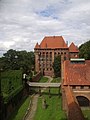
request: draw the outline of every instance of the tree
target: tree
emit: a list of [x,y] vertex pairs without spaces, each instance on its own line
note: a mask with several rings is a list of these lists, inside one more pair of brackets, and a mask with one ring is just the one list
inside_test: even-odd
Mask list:
[[57,77],[61,76],[61,56],[56,56],[54,59],[53,67],[54,71],[55,77]]
[[79,53],[80,58],[90,59],[90,40],[86,42],[79,47],[80,52]]
[[28,52],[24,50],[25,51],[17,51],[15,50],[11,49],[9,50],[4,54],[3,55],[2,59],[1,57],[0,60],[0,64],[1,68],[3,68],[5,70],[9,69],[14,70],[18,70],[22,68],[24,72],[29,71],[31,71],[32,67],[34,68],[34,60],[35,62],[34,58],[35,60],[34,53],[35,52],[30,51],[32,52]]

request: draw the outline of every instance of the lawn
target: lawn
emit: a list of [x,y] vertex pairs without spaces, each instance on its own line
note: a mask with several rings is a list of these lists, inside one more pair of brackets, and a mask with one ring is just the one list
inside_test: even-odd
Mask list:
[[90,110],[82,110],[83,114],[84,114],[85,118],[88,118],[85,120],[90,120]]
[[9,120],[22,120],[25,114],[30,102],[30,97],[29,97],[25,99],[22,103],[20,107],[16,109],[16,110],[12,115]]
[[61,78],[59,77],[55,78],[54,77],[52,82],[55,83],[53,82],[57,83],[60,83],[61,82]]
[[38,81],[42,83],[49,81],[48,80],[48,78],[43,76],[44,77],[40,77],[42,78]]
[[[58,88],[51,88],[50,92],[51,90],[51,96],[49,99],[48,90],[47,90],[43,93],[41,97],[39,97],[38,101],[38,105],[37,110],[35,115],[34,120],[66,120],[66,116],[64,112],[63,110],[62,112],[61,96],[58,95]],[[45,110],[42,106],[42,100],[45,99],[46,101],[47,107]]]

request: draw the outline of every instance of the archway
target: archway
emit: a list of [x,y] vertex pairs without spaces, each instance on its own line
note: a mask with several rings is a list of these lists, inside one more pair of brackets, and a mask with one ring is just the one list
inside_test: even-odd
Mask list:
[[78,102],[81,107],[89,107],[90,106],[90,102],[89,99],[83,96],[78,96],[76,97]]

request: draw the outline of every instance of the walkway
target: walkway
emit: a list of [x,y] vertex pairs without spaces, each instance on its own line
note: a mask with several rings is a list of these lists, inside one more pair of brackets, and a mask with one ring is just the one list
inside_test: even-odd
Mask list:
[[[39,94],[35,94],[32,98],[31,108],[30,108],[29,112],[24,120],[33,120],[37,107],[38,100]],[[48,77],[49,80],[47,82],[49,83],[54,79],[48,76],[44,76],[47,77]],[[44,89],[45,91],[45,87],[43,90],[42,88],[42,93]]]
[[30,87],[60,87],[61,85],[61,83],[41,83],[31,82],[27,82]]

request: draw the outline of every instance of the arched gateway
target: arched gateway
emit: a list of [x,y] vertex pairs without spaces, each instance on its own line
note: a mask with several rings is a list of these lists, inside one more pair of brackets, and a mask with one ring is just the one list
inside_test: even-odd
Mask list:
[[78,102],[81,107],[90,107],[90,100],[84,96],[76,96]]

